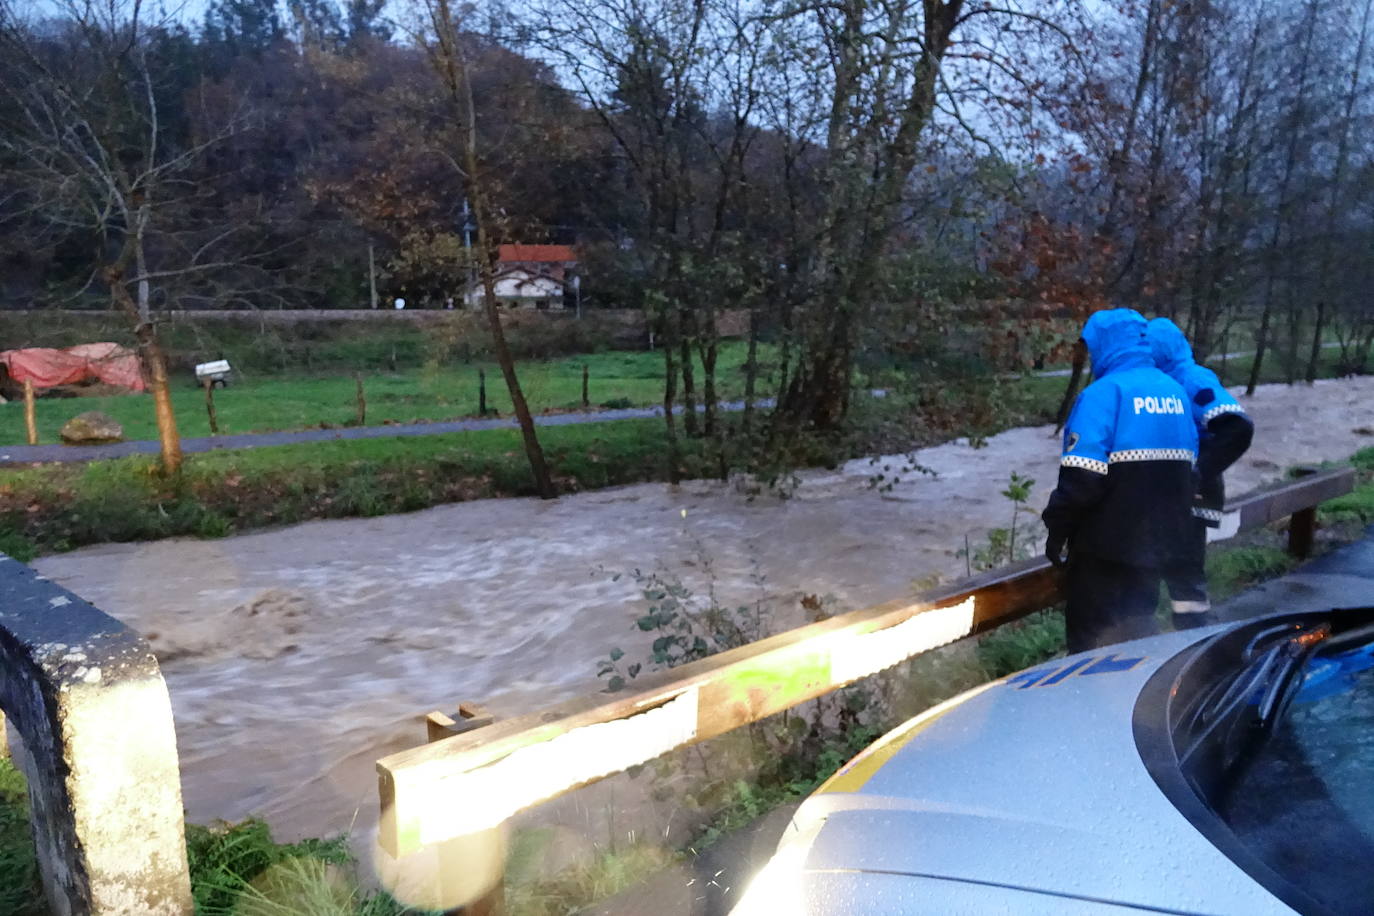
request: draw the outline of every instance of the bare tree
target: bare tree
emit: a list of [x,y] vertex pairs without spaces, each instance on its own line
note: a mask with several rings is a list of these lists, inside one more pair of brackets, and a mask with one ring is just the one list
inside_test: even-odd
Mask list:
[[155,405],[163,472],[174,474],[181,466],[181,446],[169,390],[167,367],[150,305],[153,284],[213,266],[206,255],[223,235],[218,232],[166,267],[151,265],[149,241],[158,223],[172,219],[185,189],[179,182],[192,164],[234,126],[222,125],[223,132],[177,147],[166,141],[156,74],[149,58],[162,23],[144,21],[144,6],[137,0],[64,0],[56,5],[57,18],[41,21],[30,11],[22,14],[12,0],[0,0],[0,90],[14,119],[0,135],[0,146],[16,163],[33,213],[54,224],[86,233],[99,254],[90,282],[107,286],[113,305],[132,324]]
[[1353,145],[1358,136],[1356,118],[1364,72],[1374,0],[1365,0],[1358,17],[1359,24],[1340,116],[1335,128],[1338,137],[1332,171],[1329,177],[1326,211],[1324,216],[1320,259],[1317,275],[1317,293],[1311,345],[1306,372],[1306,379],[1309,384],[1316,380],[1329,310],[1338,294],[1339,283],[1336,274],[1342,216],[1346,203],[1344,199],[1351,163]]
[[579,94],[609,138],[617,166],[631,192],[623,232],[634,238],[633,252],[644,276],[643,305],[654,317],[665,365],[664,403],[671,477],[678,473],[677,399],[682,396],[681,426],[688,437],[703,435],[713,441],[725,467],[722,420],[717,416],[718,303],[746,300],[750,284],[741,265],[753,255],[741,236],[752,178],[747,159],[761,131],[754,116],[759,97],[767,28],[749,0],[705,0],[689,4],[674,0],[546,0],[530,8],[527,32],[532,46],[570,75]]
[[467,42],[472,38],[461,29],[461,18],[468,10],[467,6],[455,10],[451,0],[425,0],[427,31],[423,38],[431,63],[443,86],[452,136],[457,147],[450,159],[462,178],[471,206],[471,214],[477,237],[476,266],[482,289],[482,305],[487,317],[497,358],[514,407],[537,492],[542,498],[551,499],[557,495],[516,370],[513,357],[506,340],[496,292],[498,245],[487,167],[481,159]]
[[[1256,337],[1256,350],[1247,383],[1246,394],[1252,396],[1260,378],[1264,359],[1271,344],[1271,324],[1280,267],[1287,260],[1281,257],[1280,249],[1286,237],[1291,239],[1293,222],[1292,193],[1298,174],[1312,100],[1309,96],[1316,66],[1314,61],[1316,28],[1320,19],[1320,8],[1323,0],[1307,0],[1300,38],[1297,45],[1290,99],[1278,124],[1285,136],[1283,161],[1280,167],[1275,194],[1273,216],[1267,243],[1268,252],[1260,323]],[[1290,336],[1295,336],[1297,319],[1296,308],[1290,305]]]

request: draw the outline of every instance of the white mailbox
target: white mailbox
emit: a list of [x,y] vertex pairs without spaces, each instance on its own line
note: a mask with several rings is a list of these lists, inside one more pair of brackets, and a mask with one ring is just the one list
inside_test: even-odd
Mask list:
[[195,365],[196,380],[203,385],[208,378],[213,384],[221,386],[227,385],[231,371],[231,367],[228,361],[223,359]]

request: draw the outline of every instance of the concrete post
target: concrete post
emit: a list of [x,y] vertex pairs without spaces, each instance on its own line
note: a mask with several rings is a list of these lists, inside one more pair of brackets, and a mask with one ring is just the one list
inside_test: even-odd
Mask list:
[[14,760],[27,777],[32,824],[41,878],[51,911],[58,916],[188,916],[193,913],[187,865],[178,760],[169,697],[154,655],[140,635],[21,564],[0,553],[0,706],[22,739]]

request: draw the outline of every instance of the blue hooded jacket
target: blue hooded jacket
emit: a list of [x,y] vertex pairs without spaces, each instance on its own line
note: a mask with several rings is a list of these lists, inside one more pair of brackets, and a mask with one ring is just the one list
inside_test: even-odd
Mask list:
[[1243,408],[1222,384],[1215,373],[1194,361],[1191,347],[1184,334],[1172,320],[1160,317],[1150,321],[1145,332],[1155,365],[1181,384],[1185,391],[1199,439],[1198,459],[1199,499],[1193,513],[1214,527],[1219,522],[1224,501],[1223,472],[1248,449],[1253,435],[1253,424]]
[[1086,553],[1138,568],[1163,568],[1183,562],[1193,491],[1193,470],[1198,440],[1185,392],[1178,383],[1156,367],[1145,338],[1146,320],[1133,309],[1112,309],[1093,314],[1081,332],[1091,359],[1095,381],[1081,393],[1065,426],[1059,480],[1043,516],[1052,536],[1069,538],[1074,553]]
[[1227,413],[1245,414],[1244,409],[1221,383],[1215,372],[1194,362],[1191,346],[1184,334],[1172,320],[1160,317],[1149,321],[1146,330],[1146,337],[1155,365],[1183,386],[1190,402],[1195,424],[1201,438],[1210,420]]

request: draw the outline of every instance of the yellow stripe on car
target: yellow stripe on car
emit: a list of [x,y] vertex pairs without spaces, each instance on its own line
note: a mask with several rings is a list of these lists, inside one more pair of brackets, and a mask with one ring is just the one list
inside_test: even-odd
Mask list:
[[987,683],[934,706],[880,738],[850,761],[817,788],[816,793],[842,793],[859,791],[885,764],[913,739],[945,714],[986,690],[1003,682],[999,680]]

